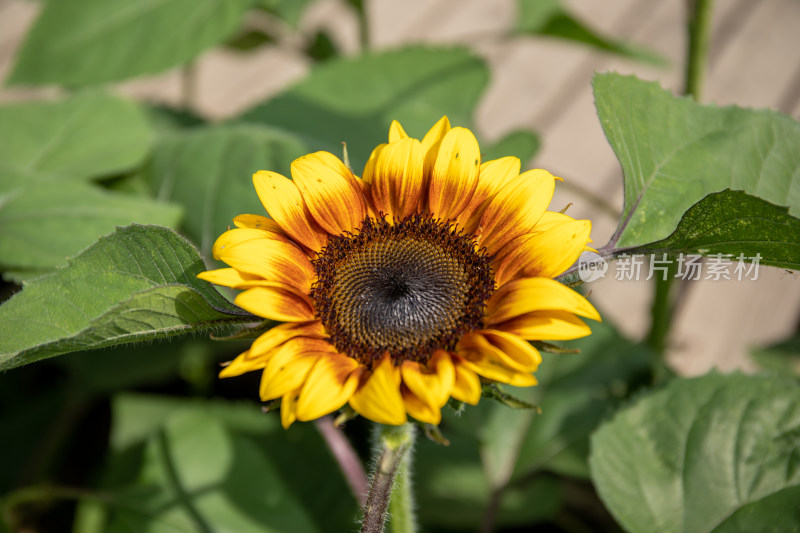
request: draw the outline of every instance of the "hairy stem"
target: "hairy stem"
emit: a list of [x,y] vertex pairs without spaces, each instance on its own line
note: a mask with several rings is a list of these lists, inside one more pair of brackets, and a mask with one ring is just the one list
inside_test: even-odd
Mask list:
[[409,453],[413,445],[415,430],[413,426],[407,424],[402,426],[379,426],[376,432],[378,437],[377,458],[368,493],[366,505],[364,506],[361,533],[383,533],[391,507],[392,533],[414,533],[416,529],[409,469]]

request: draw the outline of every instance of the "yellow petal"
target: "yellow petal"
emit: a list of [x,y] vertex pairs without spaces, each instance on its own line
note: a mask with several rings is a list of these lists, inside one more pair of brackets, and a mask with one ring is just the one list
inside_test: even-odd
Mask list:
[[300,295],[295,292],[280,288],[270,287],[255,287],[242,292],[235,298],[234,303],[240,307],[258,316],[282,322],[306,322],[315,319],[313,306],[308,298]]
[[278,235],[283,235],[282,229],[280,227],[275,221],[270,218],[261,215],[247,214],[243,214],[235,217],[233,221],[236,227],[241,228],[260,229]]
[[213,249],[214,257],[223,261],[241,272],[261,277],[265,280],[279,283],[293,288],[304,295],[309,292],[312,283],[316,276],[316,272],[306,254],[299,248],[292,244],[258,236],[262,230],[239,228],[224,232],[217,240]]
[[463,337],[458,346],[458,355],[463,359],[462,364],[468,369],[477,374],[492,380],[517,386],[531,386],[537,383],[534,376],[524,369],[506,354],[492,345],[481,335],[470,333]]
[[294,182],[277,173],[265,171],[258,171],[253,177],[255,188],[261,202],[274,221],[279,225],[282,230],[294,240],[312,251],[320,251],[327,242],[328,233],[319,226],[312,216],[305,204],[299,190]]
[[299,389],[298,389],[283,396],[281,403],[281,423],[284,429],[288,429],[291,425],[297,419],[296,412]]
[[265,354],[271,351],[290,340],[299,337],[306,337],[312,339],[324,339],[326,335],[324,328],[319,320],[314,322],[298,323],[289,322],[277,325],[255,339],[251,346],[250,352],[257,354]]
[[507,183],[519,175],[521,163],[517,157],[504,157],[499,159],[487,161],[481,164],[477,187],[469,203],[457,220],[460,226],[464,228],[466,233],[472,233],[480,221],[481,216],[489,200]]
[[451,392],[451,396],[456,399],[473,405],[477,405],[481,396],[481,385],[478,376],[463,363],[463,359],[458,356],[454,356],[455,381]]
[[376,210],[387,215],[392,219],[402,219],[416,212],[419,206],[423,188],[423,154],[420,142],[415,139],[406,138],[385,146],[379,155],[371,181],[371,191]]
[[424,403],[437,408],[442,407],[448,400],[455,378],[455,372],[450,354],[442,349],[433,354],[426,365],[411,361],[405,361],[400,368],[403,381],[412,393]]
[[380,155],[387,145],[386,143],[378,145],[376,148],[374,148],[365,166],[362,176],[362,181],[367,184],[372,184],[376,166]]
[[445,116],[440,119],[426,134],[423,139],[421,144],[425,155],[424,174],[427,179],[430,176],[436,160],[440,145],[442,140],[451,128],[448,118]]
[[499,287],[517,277],[539,277],[552,278],[561,274],[577,261],[588,241],[591,230],[591,222],[587,220],[574,220],[570,220],[553,225],[542,231],[538,231],[539,223],[534,232],[522,235],[510,241],[498,251],[493,262],[495,269],[495,279]]
[[491,354],[508,367],[521,372],[534,372],[542,360],[538,351],[526,341],[512,334],[496,330],[478,330],[464,336],[458,345],[459,352],[463,350]]
[[221,378],[233,377],[252,371],[262,369],[264,368],[268,359],[267,357],[259,357],[255,356],[248,350],[238,356],[220,371],[219,376]]
[[423,401],[412,392],[405,386],[401,388],[401,394],[404,406],[409,415],[421,422],[430,424],[437,425],[441,422],[441,412],[440,407],[435,407]]
[[337,410],[343,406],[350,399],[358,384],[360,373],[354,371],[360,366],[354,359],[341,354],[330,354],[320,358],[309,373],[301,390],[297,406],[297,418],[302,421],[313,420]]
[[490,326],[535,311],[564,311],[595,320],[600,320],[600,316],[594,307],[580,294],[554,280],[547,278],[522,278],[508,282],[497,290],[490,298],[487,303],[485,323]]
[[349,402],[352,408],[362,416],[379,423],[394,425],[399,425],[405,423],[407,419],[402,397],[400,391],[401,378],[399,369],[392,364],[391,358],[387,355],[371,373],[365,375],[360,386],[353,395]]
[[390,126],[388,138],[390,143],[400,140],[408,138],[408,136],[401,125],[397,120],[393,120]]
[[488,203],[480,221],[477,231],[480,235],[479,245],[486,247],[489,253],[493,254],[509,241],[518,236],[529,232],[533,229],[551,201],[554,190],[555,177],[545,170],[537,169],[521,174],[501,188]]
[[327,354],[317,352],[299,355],[290,350],[280,350],[266,363],[262,377],[260,387],[260,396],[263,401],[274,399],[301,388],[312,367],[321,358]]
[[472,133],[464,128],[457,127],[450,130],[441,141],[435,162],[431,172],[428,188],[428,203],[429,209],[434,216],[447,220],[455,219],[469,203],[477,186],[480,166],[480,150],[477,141]]
[[522,338],[530,340],[568,340],[580,338],[591,334],[591,328],[573,314],[562,311],[537,311],[524,314],[498,324],[494,324],[493,328],[518,335]]
[[305,203],[317,223],[330,233],[336,235],[346,232],[353,232],[360,227],[366,215],[366,209],[361,190],[352,173],[339,158],[328,152],[317,152],[297,158],[291,165],[292,176],[302,194]]

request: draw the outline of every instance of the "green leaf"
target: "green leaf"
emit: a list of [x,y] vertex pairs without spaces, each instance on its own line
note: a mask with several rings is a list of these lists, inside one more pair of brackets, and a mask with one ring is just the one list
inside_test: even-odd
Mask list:
[[293,27],[297,27],[300,21],[301,17],[307,6],[313,0],[255,0],[255,5],[278,17]]
[[357,511],[357,506],[337,466],[312,424],[297,424],[287,431],[282,428],[277,414],[263,414],[257,405],[219,401],[186,400],[139,395],[121,395],[112,402],[112,458],[103,491],[110,494],[106,527],[99,531],[131,531],[122,526],[131,519],[139,532],[169,524],[187,531],[300,531],[336,533],[349,530]]
[[266,214],[253,186],[252,175],[259,170],[271,170],[288,175],[291,161],[310,150],[295,136],[273,129],[252,125],[229,125],[194,129],[165,138],[156,148],[147,173],[154,195],[161,200],[178,203],[184,207],[186,216],[183,227],[190,238],[199,245],[204,256],[210,256],[211,247],[218,236],[232,225],[232,219],[239,214]]
[[744,531],[792,531],[800,521],[800,456],[797,451],[800,438],[800,388],[797,382],[774,377],[711,374],[700,378],[676,380],[620,412],[593,435],[590,463],[593,479],[601,497],[618,520],[630,532],[681,532],[686,533]]
[[677,252],[710,255],[730,255],[732,260],[740,257],[745,260],[759,256],[758,263],[785,268],[800,269],[800,220],[787,214],[787,208],[777,206],[739,191],[726,191],[710,194],[689,209],[684,215],[675,231],[666,239],[634,249],[629,253],[650,252]]
[[125,0],[71,0],[67,2],[46,2],[42,12],[27,36],[9,80],[10,84],[60,84],[68,86],[79,86],[127,79],[136,76],[156,73],[191,60],[200,52],[229,36],[238,26],[245,11],[251,4],[251,0],[143,0],[132,2]]
[[422,47],[414,47],[401,50],[369,54],[355,58],[342,58],[329,61],[315,69],[306,79],[278,96],[246,113],[242,120],[271,125],[296,134],[310,146],[340,154],[342,150],[341,142],[346,142],[353,168],[358,175],[373,148],[387,140],[389,125],[393,119],[399,120],[410,135],[419,139],[442,115],[447,115],[454,125],[470,126],[473,109],[488,80],[488,72],[484,62],[465,50]]
[[94,242],[101,236],[112,232],[116,226],[133,223],[149,223],[174,227],[181,216],[181,209],[173,205],[155,202],[147,198],[109,192],[82,182],[63,182],[58,184],[42,183],[18,189],[5,198],[5,202],[0,204],[0,258],[0,268],[43,270],[65,264],[66,258],[76,254]]
[[[97,92],[85,92],[58,101],[46,102],[31,102],[0,106],[0,195],[35,179],[56,178],[97,178],[127,170],[141,163],[147,155],[152,141],[152,132],[145,115],[139,107],[132,102]],[[67,5],[61,2],[52,2],[47,5]]]
[[167,228],[132,225],[105,237],[70,261],[67,267],[32,281],[0,307],[0,371],[64,353],[207,330],[238,322],[252,321],[252,317],[231,305],[207,283],[197,279],[195,275],[205,269],[201,258],[190,243]]
[[565,7],[561,0],[517,0],[518,12],[516,18],[516,33],[523,34],[551,36],[573,41],[588,45],[604,51],[659,65],[664,65],[668,62],[660,55],[643,48],[607,37],[597,32],[572,15]]
[[710,193],[729,189],[740,190],[776,205],[789,206],[789,215],[798,216],[800,209],[800,124],[789,117],[772,111],[758,111],[732,107],[721,108],[701,105],[688,98],[677,98],[653,83],[615,74],[600,74],[593,80],[598,112],[604,131],[622,166],[625,178],[623,218],[617,231],[618,247],[642,245],[665,238],[675,230],[684,212]]

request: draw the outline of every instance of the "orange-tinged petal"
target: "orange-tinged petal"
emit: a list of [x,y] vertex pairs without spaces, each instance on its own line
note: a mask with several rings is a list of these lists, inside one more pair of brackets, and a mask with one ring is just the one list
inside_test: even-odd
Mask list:
[[317,223],[330,233],[336,235],[346,232],[353,232],[360,226],[366,215],[366,209],[361,189],[352,173],[339,158],[328,152],[317,152],[297,158],[291,165],[292,176],[302,194],[305,203]]
[[451,127],[448,117],[444,116],[426,133],[422,140],[422,147],[425,155],[424,170],[425,178],[429,177],[436,161],[441,142],[445,136],[450,131]]
[[457,127],[450,130],[441,141],[435,162],[431,172],[428,187],[428,203],[429,209],[434,216],[447,220],[455,219],[469,203],[477,187],[480,167],[480,150],[477,141],[471,131],[464,128]]
[[238,228],[226,232],[218,238],[213,248],[214,257],[223,261],[241,272],[258,276],[268,281],[278,282],[294,288],[300,293],[305,294],[309,292],[311,284],[316,277],[316,273],[307,255],[299,248],[292,244],[258,236],[261,230]]
[[258,171],[253,177],[255,188],[261,202],[271,217],[287,235],[310,250],[319,251],[327,244],[328,234],[314,219],[303,201],[302,195],[294,182],[279,174],[267,171]]
[[438,425],[441,421],[441,412],[440,407],[432,405],[422,400],[407,388],[404,385],[401,389],[401,394],[405,410],[407,411],[410,416],[424,423]]
[[478,183],[474,193],[468,205],[456,220],[468,233],[472,233],[480,221],[484,209],[490,199],[507,183],[519,175],[521,163],[517,157],[504,157],[499,159],[487,161],[481,164]]
[[248,350],[238,356],[220,371],[219,376],[221,378],[234,377],[255,370],[263,369],[267,362],[268,358],[264,357],[256,357]]
[[393,120],[390,126],[389,132],[388,139],[390,143],[400,140],[405,139],[409,137],[401,125],[397,120]]
[[350,399],[349,403],[354,410],[364,417],[379,423],[394,425],[399,425],[405,423],[407,419],[402,397],[400,391],[401,378],[399,369],[394,367],[390,358],[387,354],[377,367],[363,379],[360,386]]
[[306,322],[315,319],[313,306],[308,298],[300,295],[293,291],[274,287],[255,287],[242,292],[235,298],[234,303],[240,307],[258,316],[282,322]]
[[481,385],[478,376],[464,364],[463,359],[457,355],[453,355],[455,374],[455,379],[453,387],[451,391],[451,396],[456,399],[473,405],[477,405],[481,396]]
[[423,402],[433,407],[442,407],[448,400],[455,378],[455,372],[450,354],[444,350],[439,350],[432,355],[426,366],[414,361],[405,361],[400,367],[403,381],[410,391]]
[[415,139],[406,138],[385,146],[378,157],[371,180],[371,193],[376,209],[392,218],[402,219],[416,212],[418,208],[423,190],[423,154],[420,142]]
[[313,420],[330,413],[340,408],[350,399],[358,384],[360,373],[355,371],[360,366],[354,359],[337,353],[321,356],[309,373],[301,390],[297,407],[297,418],[302,421]]
[[599,313],[582,295],[552,279],[546,278],[522,278],[508,282],[497,290],[490,298],[487,303],[485,323],[491,326],[533,311],[564,311],[595,320],[601,320]]
[[587,220],[571,220],[555,224],[542,231],[537,231],[539,223],[533,233],[522,235],[510,241],[498,251],[493,262],[495,269],[495,279],[499,287],[516,277],[539,277],[552,278],[561,274],[577,261],[580,255],[584,250],[591,231],[591,222]]
[[299,394],[299,389],[298,389],[283,396],[281,403],[281,423],[284,429],[288,429],[297,418],[296,414],[298,394]]
[[302,323],[290,322],[277,325],[255,339],[250,348],[250,352],[254,354],[265,354],[270,352],[288,341],[297,337],[305,337],[311,339],[322,339],[326,338],[326,334],[321,322],[317,321]]
[[588,325],[571,313],[560,311],[538,311],[527,313],[501,323],[492,325],[495,329],[508,332],[529,340],[568,340],[580,338],[591,334],[591,329]]
[[488,203],[476,231],[480,236],[479,244],[486,247],[489,253],[493,254],[513,238],[531,231],[545,211],[553,196],[555,177],[545,170],[536,169],[521,174],[501,188]]
[[260,385],[260,396],[263,401],[274,399],[301,388],[312,367],[320,357],[325,357],[325,353],[309,353],[298,355],[289,350],[282,350],[269,359],[265,366]]

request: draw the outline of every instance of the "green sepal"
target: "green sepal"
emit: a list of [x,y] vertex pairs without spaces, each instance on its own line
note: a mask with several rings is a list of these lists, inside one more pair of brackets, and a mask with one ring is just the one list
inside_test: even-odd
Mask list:
[[482,396],[499,402],[514,409],[523,409],[534,410],[539,414],[541,414],[541,410],[540,406],[522,400],[500,389],[498,385],[493,383],[491,383],[482,385]]

